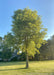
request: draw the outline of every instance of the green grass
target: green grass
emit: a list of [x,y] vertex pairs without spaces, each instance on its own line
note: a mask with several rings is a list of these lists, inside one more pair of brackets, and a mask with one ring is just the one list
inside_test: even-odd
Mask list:
[[0,62],[0,75],[54,75],[54,74],[50,74],[53,73],[54,73],[54,61],[30,61],[29,64],[30,68],[29,66],[29,69],[25,69],[25,66],[26,62]]

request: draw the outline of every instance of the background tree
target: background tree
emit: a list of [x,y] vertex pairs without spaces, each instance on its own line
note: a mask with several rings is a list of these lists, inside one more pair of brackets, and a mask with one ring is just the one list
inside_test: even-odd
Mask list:
[[48,39],[46,44],[42,45],[40,49],[40,56],[39,54],[40,60],[54,60],[54,35],[49,39]]
[[0,37],[0,41],[2,41],[2,37]]
[[2,43],[2,37],[0,37],[0,47]]
[[15,49],[15,43],[16,45],[15,40],[15,39],[13,35],[10,33],[6,33],[8,34],[4,36],[4,44],[9,45],[7,46],[13,50]]
[[2,54],[2,59],[4,59],[8,61],[8,59],[12,56],[12,52],[10,48],[8,48],[8,45],[4,45],[3,47]]
[[50,53],[48,49],[48,43],[47,43],[43,45],[42,45],[39,51],[40,51],[39,60],[44,60],[48,59],[48,57]]
[[48,50],[50,53],[49,57],[48,58],[52,60],[53,59],[54,61],[54,34],[48,41]]
[[44,38],[46,34],[47,29],[45,27],[44,29],[42,23],[41,18],[37,13],[37,11],[33,11],[30,9],[25,8],[24,10],[18,9],[20,10],[15,11],[13,17],[12,15],[13,20],[12,23],[13,23],[12,27],[12,31],[14,35],[18,42],[18,46],[21,48],[18,50],[22,50],[22,52],[25,52],[26,56],[26,68],[28,68],[29,67],[28,62],[28,56],[35,56],[33,55],[37,52],[39,52],[39,48],[40,48],[42,43],[44,43]]
[[2,37],[0,37],[0,58],[5,59],[9,59],[10,58],[12,53],[11,48],[8,43],[6,39],[8,39],[10,37],[7,38],[7,36],[5,40],[4,37],[2,40]]

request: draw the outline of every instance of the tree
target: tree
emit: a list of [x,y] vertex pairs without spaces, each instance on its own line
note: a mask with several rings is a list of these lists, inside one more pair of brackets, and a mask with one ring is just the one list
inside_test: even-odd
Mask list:
[[0,37],[0,46],[2,43],[2,37]]
[[44,59],[50,60],[54,60],[54,35],[49,39],[48,39],[46,44],[42,45],[40,49],[40,60],[46,60]]
[[48,41],[46,44],[42,45],[39,51],[40,51],[39,60],[44,60],[48,59],[48,58],[50,54],[48,47]]
[[14,49],[15,44],[14,46],[15,42],[15,40],[14,36],[10,33],[8,33],[8,34],[4,36],[4,43],[6,46],[7,44],[9,48]]
[[2,41],[2,37],[0,37],[0,43]]
[[50,53],[49,58],[51,61],[53,59],[54,61],[54,34],[48,41],[48,52]]
[[37,13],[37,11],[32,11],[31,9],[25,8],[24,10],[18,9],[20,10],[15,11],[13,16],[12,17],[13,19],[12,24],[13,22],[12,26],[12,30],[13,34],[17,40],[18,42],[18,46],[20,49],[18,50],[22,50],[20,51],[25,52],[26,56],[26,68],[30,67],[29,66],[28,61],[29,60],[28,56],[35,56],[33,55],[37,52],[39,52],[39,48],[40,48],[42,43],[44,43],[44,38],[46,34],[47,29],[45,27],[44,29],[42,23],[41,18]]
[[11,56],[12,53],[11,48],[9,45],[7,38],[8,40],[9,36],[8,39],[6,34],[6,38],[2,40],[1,36],[0,39],[0,57],[3,59],[7,59],[8,60]]
[[10,48],[8,48],[8,45],[4,45],[3,48],[2,53],[1,57],[2,55],[2,59],[7,59],[7,60],[12,56],[12,52]]

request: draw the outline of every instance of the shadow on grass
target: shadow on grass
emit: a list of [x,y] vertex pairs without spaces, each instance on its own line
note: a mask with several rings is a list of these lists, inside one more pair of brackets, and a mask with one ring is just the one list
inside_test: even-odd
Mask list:
[[17,65],[24,65],[26,63],[24,62],[0,62],[0,66],[6,66]]
[[0,70],[1,71],[5,71],[16,70],[22,70],[27,68],[18,68],[16,69],[4,69]]

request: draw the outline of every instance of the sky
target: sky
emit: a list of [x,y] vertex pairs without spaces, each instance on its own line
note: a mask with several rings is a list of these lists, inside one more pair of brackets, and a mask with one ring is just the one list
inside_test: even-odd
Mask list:
[[42,23],[46,29],[47,28],[48,28],[47,35],[48,37],[46,38],[50,38],[50,35],[51,37],[54,33],[54,0],[0,0],[0,36],[5,37],[3,36],[7,34],[7,32],[10,32],[12,27],[11,28],[12,22],[12,17],[10,17],[14,15],[14,11],[18,10],[19,9],[23,9],[27,7],[28,7],[33,10],[37,10],[38,11],[38,15],[41,15],[42,16],[41,20],[42,18]]

